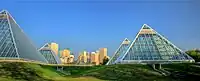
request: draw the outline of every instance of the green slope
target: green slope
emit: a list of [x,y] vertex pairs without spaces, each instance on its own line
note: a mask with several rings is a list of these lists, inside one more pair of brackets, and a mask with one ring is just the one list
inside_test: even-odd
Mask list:
[[[55,66],[42,65],[30,63],[7,62],[1,62],[0,65],[0,81],[79,81],[77,80],[86,81],[100,81],[104,80],[125,81],[196,81],[196,78],[200,77],[200,68],[198,65],[190,64],[172,64],[162,65],[164,69],[172,73],[170,76],[163,76],[159,73],[153,70],[150,66],[146,65],[133,64],[131,65],[128,64],[124,65],[119,65],[99,66],[87,66],[83,67],[79,66],[65,66],[63,71],[62,72],[57,71]],[[66,74],[71,74],[69,75],[64,75]]]
[[106,66],[96,67],[92,67],[93,69],[88,70],[81,73],[80,75],[85,76],[91,76],[101,79],[105,80],[109,80],[126,81],[155,81],[153,80],[160,81],[168,81],[171,79],[167,77],[164,77],[160,74],[157,72],[156,72],[150,67],[146,65],[141,65],[133,64],[135,65],[130,65],[126,64],[128,65],[114,65]]
[[198,79],[200,76],[200,66],[195,64],[190,64],[184,63],[186,64],[170,64],[162,65],[163,69],[164,69],[170,72],[171,73],[170,78],[172,78],[176,80],[177,81],[198,81]]
[[150,66],[146,65],[135,64],[129,65],[131,64],[126,64],[124,65],[115,65],[103,66],[85,67],[65,67],[64,71],[69,72],[73,75],[70,75],[75,77],[84,76],[90,76],[98,78],[104,80],[124,81],[196,81],[199,76],[200,78],[200,67],[196,66],[194,68],[194,64],[168,64],[162,65],[163,69],[172,73],[168,76],[164,76],[157,72],[153,70]]
[[12,62],[6,62],[2,63],[1,61],[0,66],[0,81],[75,81],[79,80],[86,81],[90,80],[93,81],[100,81],[102,80],[91,77],[78,77],[74,78],[69,76],[67,77],[68,76],[63,76],[62,74],[57,71],[56,71],[55,67],[49,66],[45,66],[37,64],[29,63]]

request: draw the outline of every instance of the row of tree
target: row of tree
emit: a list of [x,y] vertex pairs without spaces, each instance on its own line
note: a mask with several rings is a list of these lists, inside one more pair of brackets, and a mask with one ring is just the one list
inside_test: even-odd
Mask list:
[[193,58],[196,62],[200,62],[200,50],[196,49],[192,50],[190,50],[186,51],[187,54]]

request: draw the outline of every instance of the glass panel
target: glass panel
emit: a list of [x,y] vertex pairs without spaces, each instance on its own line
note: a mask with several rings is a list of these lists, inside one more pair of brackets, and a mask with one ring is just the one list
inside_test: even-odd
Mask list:
[[[17,57],[18,56],[16,52],[16,50],[14,46],[14,43],[12,38],[10,28],[9,30],[9,25],[7,19],[0,17],[0,57],[6,57],[10,58],[11,57]],[[16,55],[11,55],[14,54]]]
[[53,55],[52,51],[50,50],[43,49],[45,50],[41,49],[40,52],[50,64],[57,64],[57,62]]
[[[162,37],[157,34],[140,34],[136,39],[133,46],[128,52],[124,59],[129,60],[182,60],[193,59],[190,57],[186,54],[182,52],[176,48],[168,41]],[[132,57],[129,57],[130,56]]]

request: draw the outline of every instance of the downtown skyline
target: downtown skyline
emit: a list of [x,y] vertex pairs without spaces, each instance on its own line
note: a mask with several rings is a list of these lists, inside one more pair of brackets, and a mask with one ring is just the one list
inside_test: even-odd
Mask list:
[[[74,57],[77,57],[78,52],[83,50],[94,51],[100,47],[104,47],[108,48],[108,55],[112,56],[115,51],[123,40],[124,38],[128,38],[131,42],[134,39],[136,34],[139,30],[143,24],[147,24],[154,28],[167,38],[174,43],[183,50],[195,48],[199,48],[200,44],[199,42],[200,38],[198,30],[200,30],[198,19],[200,18],[199,13],[200,15],[199,8],[195,2],[176,2],[176,4],[172,3],[156,3],[152,4],[144,3],[67,3],[51,3],[51,4],[27,2],[26,3],[14,1],[5,1],[6,4],[0,5],[0,9],[1,8],[8,10],[14,17],[20,26],[34,43],[37,47],[37,48],[41,47],[44,43],[51,42],[55,42],[59,44],[61,49],[70,48],[77,55]],[[6,5],[8,4],[13,5],[13,6]]]

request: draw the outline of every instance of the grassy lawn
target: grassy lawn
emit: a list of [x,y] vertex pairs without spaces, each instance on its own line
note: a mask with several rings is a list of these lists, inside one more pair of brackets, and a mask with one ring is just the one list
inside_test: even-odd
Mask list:
[[101,81],[105,80],[124,81],[196,81],[196,78],[200,77],[200,67],[191,66],[195,64],[172,64],[162,65],[163,68],[168,71],[172,73],[170,76],[163,76],[159,73],[155,71],[150,67],[148,65],[132,64],[119,65],[99,66],[65,66],[63,70],[64,73],[68,73],[71,75],[66,75],[58,71],[57,71],[55,66],[42,65],[29,63],[19,63],[15,62],[9,63],[3,62],[5,63],[0,63],[0,81],[28,81],[26,80],[33,81],[80,81]]
[[200,68],[198,67],[193,67],[197,65],[193,64],[190,64],[184,63],[186,64],[172,64],[162,65],[163,68],[168,71],[171,72],[171,76],[170,77],[179,81],[197,81],[197,80],[200,76]]
[[9,63],[0,63],[0,81],[28,81],[26,80],[30,81],[34,81],[32,80],[37,81],[75,81],[79,80],[84,81],[102,81],[102,80],[92,77],[77,77],[65,76],[60,73],[57,71],[56,71],[55,67],[46,66],[42,66],[37,64],[27,63],[23,63],[11,62],[13,63],[7,62]]
[[128,65],[118,65],[102,66],[86,67],[83,68],[83,67],[74,68],[70,67],[64,67],[67,69],[64,69],[65,71],[72,72],[72,74],[76,74],[72,76],[75,76],[73,77],[80,76],[90,76],[95,77],[99,79],[106,80],[129,81],[134,81],[132,80],[141,81],[152,81],[156,80],[161,81],[170,81],[171,79],[167,77],[163,77],[162,75],[157,72],[156,72],[150,67],[146,65],[142,65],[136,64],[132,65],[126,64]]
[[10,78],[0,77],[0,81],[14,81],[14,79]]

